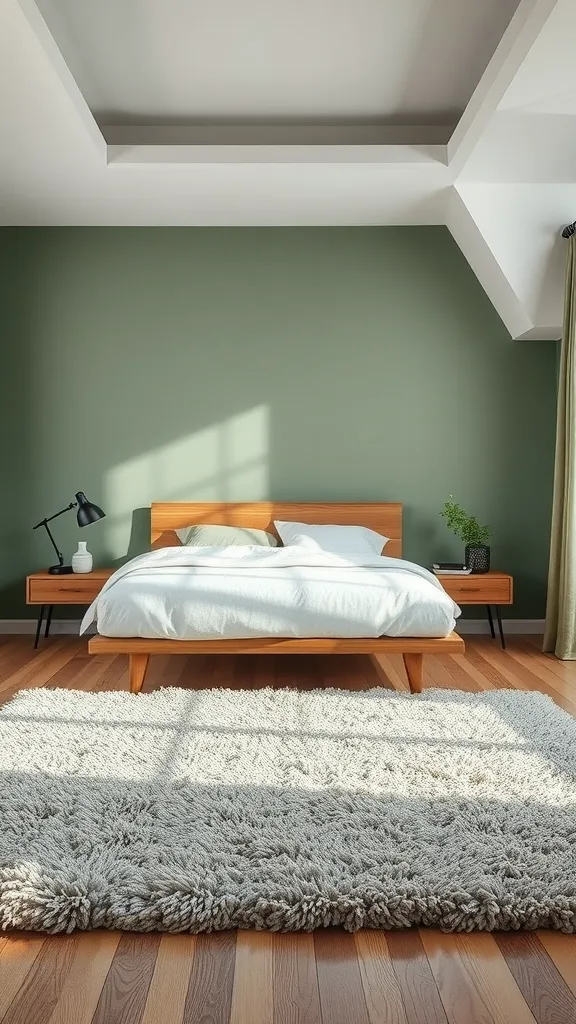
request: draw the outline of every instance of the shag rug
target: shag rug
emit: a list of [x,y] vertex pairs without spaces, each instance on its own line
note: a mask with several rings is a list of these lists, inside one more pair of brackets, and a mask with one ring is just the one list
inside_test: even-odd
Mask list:
[[143,695],[40,689],[19,693],[0,713],[0,926],[55,932],[95,928],[200,932],[235,927],[292,931],[339,924],[348,930],[433,925],[447,930],[547,928],[576,931],[576,721],[540,693],[428,691],[418,696],[387,691],[191,690],[171,688]]

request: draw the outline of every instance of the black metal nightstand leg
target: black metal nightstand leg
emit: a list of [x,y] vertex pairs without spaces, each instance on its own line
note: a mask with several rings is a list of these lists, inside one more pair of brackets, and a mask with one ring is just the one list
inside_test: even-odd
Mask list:
[[502,648],[506,650],[506,644],[503,629],[501,615],[500,610],[500,606],[496,605],[495,607],[498,625]]
[[494,640],[495,636],[495,632],[493,618],[491,608],[489,604],[486,605],[487,615],[488,619],[490,628],[491,636]]
[[38,645],[42,623],[44,615],[45,605],[41,605],[38,617],[35,637],[34,648],[37,649]]
[[45,628],[44,637],[48,638],[52,619],[53,610],[54,606],[49,604],[46,620],[46,624]]

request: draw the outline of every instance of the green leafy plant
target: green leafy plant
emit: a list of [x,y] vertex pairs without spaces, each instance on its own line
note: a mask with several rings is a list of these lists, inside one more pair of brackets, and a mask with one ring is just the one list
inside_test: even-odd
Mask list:
[[448,527],[466,544],[485,545],[493,533],[489,527],[479,524],[477,518],[468,514],[458,503],[453,500],[453,495],[449,495],[448,499],[445,503],[443,509],[439,514],[444,518]]

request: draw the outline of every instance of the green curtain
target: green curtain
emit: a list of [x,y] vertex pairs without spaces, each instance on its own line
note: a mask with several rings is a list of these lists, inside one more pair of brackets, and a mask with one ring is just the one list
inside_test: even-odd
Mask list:
[[564,321],[559,377],[553,508],[544,651],[555,653],[559,659],[576,660],[576,233],[569,237],[566,275]]

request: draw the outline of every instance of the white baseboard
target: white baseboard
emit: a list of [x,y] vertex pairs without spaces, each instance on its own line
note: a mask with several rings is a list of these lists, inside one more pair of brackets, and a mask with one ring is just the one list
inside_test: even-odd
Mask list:
[[[0,634],[35,634],[37,623],[35,619],[0,619]],[[80,619],[69,620],[57,619],[53,619],[50,628],[51,635],[60,634],[79,634]],[[94,627],[87,629],[87,633],[95,632]],[[41,630],[43,631],[45,627],[45,619]]]
[[[544,619],[502,619],[505,634],[544,634]],[[489,625],[486,619],[458,619],[456,626],[456,631],[460,634],[464,635],[471,634],[490,634]],[[494,616],[494,624],[496,632],[498,631],[497,623]]]
[[[544,619],[503,619],[503,626],[506,634],[542,634],[544,630]],[[31,619],[0,620],[0,634],[34,634],[36,629],[36,620]],[[472,634],[489,634],[489,627],[486,619],[460,619],[457,624],[457,632],[463,635]],[[51,634],[78,634],[81,619],[68,620],[54,619],[51,625]],[[93,627],[86,632],[94,632]]]

